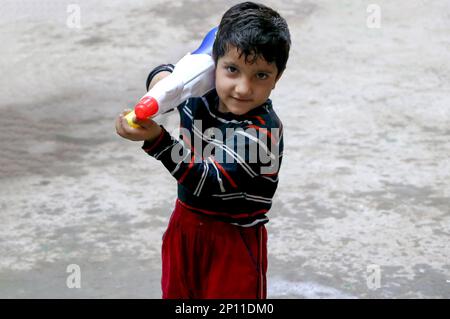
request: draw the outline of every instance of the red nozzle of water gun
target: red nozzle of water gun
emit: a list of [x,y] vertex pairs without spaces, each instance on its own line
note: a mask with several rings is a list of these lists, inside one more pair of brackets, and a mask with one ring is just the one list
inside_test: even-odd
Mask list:
[[159,109],[158,103],[155,98],[148,96],[144,96],[135,107],[135,111],[136,119],[139,120],[144,120],[154,116],[158,111]]

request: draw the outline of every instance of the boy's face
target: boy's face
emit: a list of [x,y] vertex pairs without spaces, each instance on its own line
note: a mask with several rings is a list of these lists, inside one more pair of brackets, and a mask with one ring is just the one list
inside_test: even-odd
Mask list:
[[229,112],[238,115],[244,114],[266,102],[271,92],[281,75],[279,74],[275,63],[270,64],[260,56],[255,63],[250,64],[245,62],[245,55],[240,56],[240,52],[235,46],[230,46],[228,52],[223,56],[218,59],[216,70],[216,88],[219,98],[219,111],[224,113]]

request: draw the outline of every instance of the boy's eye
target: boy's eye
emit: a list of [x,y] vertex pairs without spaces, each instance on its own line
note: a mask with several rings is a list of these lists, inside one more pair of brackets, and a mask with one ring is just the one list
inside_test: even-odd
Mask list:
[[234,73],[238,70],[234,67],[232,66],[227,66],[226,68],[228,72],[233,73]]
[[268,78],[268,74],[264,73],[257,73],[257,78],[261,80],[263,80]]

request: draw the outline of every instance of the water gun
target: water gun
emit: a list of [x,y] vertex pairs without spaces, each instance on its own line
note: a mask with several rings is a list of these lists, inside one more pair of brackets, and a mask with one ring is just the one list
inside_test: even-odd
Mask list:
[[217,27],[213,27],[207,34],[198,48],[191,53],[187,54],[176,63],[172,73],[155,84],[140,100],[135,106],[133,111],[127,114],[125,118],[130,126],[136,128],[140,126],[133,121],[134,115],[138,121],[154,117],[171,110],[191,97],[198,97],[202,96],[215,87],[215,65],[212,56],[212,49],[217,31]]

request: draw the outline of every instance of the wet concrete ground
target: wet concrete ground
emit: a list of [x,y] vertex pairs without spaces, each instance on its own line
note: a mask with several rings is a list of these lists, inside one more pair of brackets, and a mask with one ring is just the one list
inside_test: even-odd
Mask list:
[[[288,68],[271,98],[285,128],[285,150],[279,186],[269,218],[269,250],[268,295],[272,298],[450,298],[450,292],[450,62],[450,3],[446,1],[376,1],[381,11],[381,28],[367,28],[368,7],[373,1],[265,1],[287,18],[293,42]],[[237,1],[95,1],[78,1],[81,29],[71,28],[68,6],[74,1],[4,1],[0,15],[0,37],[2,44],[0,63],[0,195],[0,298],[160,298],[160,241],[175,202],[176,182],[159,163],[142,152],[139,143],[125,141],[116,135],[113,124],[115,116],[125,107],[131,107],[143,95],[146,74],[156,64],[175,61],[198,45],[204,33],[218,23],[223,12]],[[67,266],[77,264],[81,271],[81,288],[67,288]],[[175,114],[160,120],[169,128],[176,128],[178,119]]]

